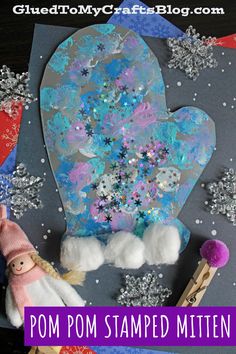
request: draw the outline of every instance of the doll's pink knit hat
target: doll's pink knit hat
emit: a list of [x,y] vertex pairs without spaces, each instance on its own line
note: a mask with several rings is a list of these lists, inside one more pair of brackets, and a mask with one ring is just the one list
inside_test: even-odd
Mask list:
[[26,235],[19,225],[7,219],[6,206],[0,204],[0,250],[6,259],[8,265],[12,260],[21,255],[31,253],[38,253],[33,246],[29,241]]

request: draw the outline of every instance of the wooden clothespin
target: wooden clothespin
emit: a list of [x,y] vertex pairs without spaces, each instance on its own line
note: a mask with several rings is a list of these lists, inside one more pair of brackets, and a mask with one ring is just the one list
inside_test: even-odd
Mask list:
[[223,267],[228,262],[229,256],[229,250],[227,246],[221,241],[217,240],[208,240],[201,246],[200,253],[203,258],[193,276],[190,280],[187,286],[179,300],[176,306],[187,306],[185,307],[194,306],[198,306],[200,302],[216,272],[218,268]]

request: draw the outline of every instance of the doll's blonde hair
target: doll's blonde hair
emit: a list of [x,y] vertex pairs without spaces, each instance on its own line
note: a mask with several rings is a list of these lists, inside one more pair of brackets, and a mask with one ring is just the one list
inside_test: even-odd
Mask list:
[[81,285],[85,279],[85,273],[81,271],[72,270],[68,272],[61,275],[58,271],[56,271],[54,267],[47,261],[42,258],[36,253],[31,253],[31,257],[35,264],[39,266],[41,268],[47,273],[51,276],[56,279],[62,279],[68,282],[69,284],[74,285]]

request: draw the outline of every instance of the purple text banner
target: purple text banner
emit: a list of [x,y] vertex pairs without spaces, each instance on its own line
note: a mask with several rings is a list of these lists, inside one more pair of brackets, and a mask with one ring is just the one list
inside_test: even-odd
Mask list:
[[30,346],[73,346],[71,345],[110,346],[116,345],[119,346],[236,346],[236,307],[230,307],[122,307],[27,307],[25,310],[25,345]]

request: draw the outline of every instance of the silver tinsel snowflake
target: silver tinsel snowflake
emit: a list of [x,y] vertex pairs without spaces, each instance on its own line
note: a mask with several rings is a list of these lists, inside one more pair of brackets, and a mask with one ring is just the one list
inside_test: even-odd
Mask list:
[[8,175],[0,174],[0,204],[5,204],[10,207],[13,212],[14,216],[18,219],[22,217],[24,213],[28,209],[35,209],[42,208],[42,203],[39,197],[39,192],[43,185],[44,179],[40,177],[35,177],[30,175],[27,171],[25,165],[21,163],[16,168],[12,175]]
[[6,65],[3,65],[0,71],[0,111],[4,111],[8,114],[13,118],[17,116],[18,110],[18,104],[21,103],[27,108],[30,103],[35,100],[29,90],[29,84],[30,76],[28,72],[20,74],[16,74],[9,69]]
[[195,80],[199,77],[200,71],[206,68],[215,68],[218,64],[216,60],[213,56],[213,47],[215,44],[216,38],[212,37],[207,38],[204,36],[200,38],[200,34],[191,26],[189,26],[186,31],[184,35],[178,38],[171,38],[167,39],[167,43],[172,52],[172,56],[168,64],[168,68],[178,68],[185,72],[188,77]]
[[125,287],[120,289],[120,294],[117,299],[118,303],[125,306],[162,306],[167,298],[172,294],[171,290],[164,288],[160,283],[159,285],[159,280],[158,276],[155,271],[147,273],[142,277],[136,277],[129,275],[125,275]]
[[236,227],[236,175],[234,169],[230,168],[231,169],[226,169],[223,173],[222,177],[218,181],[214,181],[206,185],[206,189],[211,196],[211,199],[207,202],[208,208],[211,214],[222,214],[226,216],[228,220],[232,222]]

